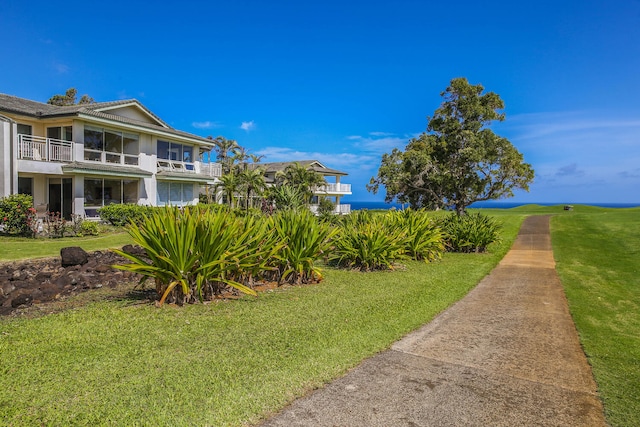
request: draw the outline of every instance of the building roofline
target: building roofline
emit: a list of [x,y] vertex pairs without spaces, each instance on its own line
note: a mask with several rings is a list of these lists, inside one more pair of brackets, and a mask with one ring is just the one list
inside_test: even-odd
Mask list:
[[[137,100],[133,99],[67,106],[56,106],[10,95],[0,94],[0,112],[3,111],[40,120],[44,119],[61,118],[67,117],[71,118],[76,117],[90,121],[94,120],[98,122],[115,124],[126,127],[131,127],[168,137],[191,141],[196,140],[201,145],[211,149],[216,145],[214,141],[194,134],[172,128]],[[157,124],[142,121],[109,113],[110,109],[128,107],[134,106],[154,120]]]

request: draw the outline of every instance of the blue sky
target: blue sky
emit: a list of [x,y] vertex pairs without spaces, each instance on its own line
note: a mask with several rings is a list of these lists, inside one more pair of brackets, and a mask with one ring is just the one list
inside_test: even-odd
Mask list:
[[395,147],[404,147],[410,138],[426,130],[427,119],[442,102],[440,95],[453,77],[463,77],[500,95],[505,102],[506,121],[492,126],[495,132],[511,140],[537,172],[530,193],[518,192],[512,202],[603,203],[640,203],[640,0],[512,2],[376,0],[271,1],[164,1],[56,2],[35,0],[27,2],[5,2],[0,12],[0,55],[4,59],[0,72],[0,92],[45,102],[52,95],[73,87],[99,101],[136,98],[175,128],[201,135],[221,135],[239,142],[253,153],[265,155],[264,162],[315,158],[350,175],[342,180],[353,185],[352,201],[383,199],[366,192],[365,185],[378,169],[381,155]]

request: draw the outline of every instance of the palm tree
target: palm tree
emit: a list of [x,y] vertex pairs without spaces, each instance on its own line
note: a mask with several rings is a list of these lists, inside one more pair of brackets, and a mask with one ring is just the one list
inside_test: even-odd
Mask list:
[[299,188],[286,184],[279,184],[268,189],[268,200],[275,204],[276,209],[281,210],[294,210],[306,206],[307,195]]
[[223,193],[225,196],[230,207],[230,208],[234,208],[234,201],[235,195],[239,189],[241,183],[238,175],[231,173],[227,173],[219,178],[220,182],[217,186],[223,188]]
[[240,147],[236,140],[227,139],[221,136],[217,136],[219,137],[213,138],[209,137],[216,143],[216,147],[213,149],[216,153],[216,160],[222,164],[223,172],[225,175],[231,171],[231,167],[233,163],[233,156],[230,156],[229,153],[234,153],[236,149]]
[[279,172],[276,176],[277,183],[281,185],[289,185],[297,188],[305,194],[306,203],[308,204],[313,196],[314,189],[319,186],[327,184],[323,176],[323,175],[296,162],[287,166],[283,171]]
[[246,193],[246,210],[248,210],[250,205],[252,192],[261,195],[266,188],[266,184],[264,180],[264,172],[262,168],[248,168],[241,172],[239,176],[240,186]]

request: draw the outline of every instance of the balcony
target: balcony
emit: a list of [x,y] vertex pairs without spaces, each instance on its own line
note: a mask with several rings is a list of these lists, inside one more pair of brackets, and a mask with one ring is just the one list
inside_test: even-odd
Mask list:
[[68,141],[29,135],[18,134],[18,159],[27,160],[43,161],[62,162],[73,162],[73,143]]
[[[351,210],[350,204],[339,204],[335,206],[333,213],[337,215],[343,215],[350,214]],[[317,214],[318,212],[319,205],[310,205],[309,208],[314,214]]]
[[329,183],[319,186],[314,189],[314,194],[351,194],[351,184]]
[[213,178],[222,176],[222,164],[216,163],[186,162],[163,159],[157,159],[157,165],[158,171],[179,172],[183,172],[186,174],[191,173],[209,176]]

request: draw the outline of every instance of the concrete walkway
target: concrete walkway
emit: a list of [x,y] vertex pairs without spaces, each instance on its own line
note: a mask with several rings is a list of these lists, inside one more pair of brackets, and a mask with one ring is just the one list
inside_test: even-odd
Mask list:
[[561,284],[557,275],[550,241],[549,216],[534,216],[526,219],[512,248],[498,266],[467,296],[426,325],[393,345],[391,349],[366,360],[343,377],[293,403],[279,414],[263,423],[263,427],[290,426],[412,426],[606,426],[602,407],[590,369],[580,345]]

